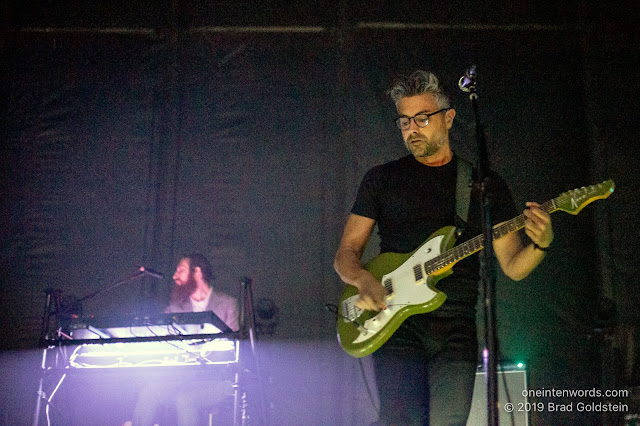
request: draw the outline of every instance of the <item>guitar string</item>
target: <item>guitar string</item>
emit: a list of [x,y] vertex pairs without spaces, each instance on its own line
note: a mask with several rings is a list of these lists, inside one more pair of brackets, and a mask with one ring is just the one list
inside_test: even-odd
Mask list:
[[[466,256],[483,248],[484,236],[479,235],[426,262],[424,265],[427,275],[445,267],[454,262]],[[525,219],[524,215],[520,215],[493,229],[494,236],[501,237],[515,230],[523,227]],[[553,199],[539,206],[546,212],[550,211],[555,204]],[[390,307],[398,307],[413,306],[408,302],[407,304],[397,304],[387,305]],[[348,321],[356,321],[344,315],[340,314],[342,318]],[[354,304],[346,303],[347,306],[350,310]],[[509,231],[504,233],[504,228]]]
[[[484,246],[484,235],[478,235],[428,261],[424,263],[427,274],[432,273],[444,267],[457,260],[483,248]],[[492,229],[494,236],[499,238],[505,235],[523,227],[526,220],[524,214],[518,216]],[[568,198],[572,198],[572,193],[577,190],[565,192],[559,196],[544,203],[539,207],[544,211],[548,213],[555,211],[557,208],[557,202],[562,202]],[[394,304],[388,306],[409,306],[412,304]],[[585,196],[589,189],[584,188]],[[348,319],[345,315],[341,315],[343,318]],[[593,187],[598,187],[601,185],[597,185]],[[336,309],[335,305],[331,305]],[[329,305],[324,305],[328,308]]]
[[[428,261],[424,263],[425,272],[429,275],[477,251],[481,250],[484,246],[484,235],[478,235]],[[499,238],[505,235],[523,227],[526,219],[524,215],[520,215],[494,228],[493,233],[494,238]],[[539,207],[547,213],[554,211],[556,205],[556,198],[546,202]]]
[[[484,247],[484,235],[479,235],[452,249],[423,264],[427,275],[437,270],[450,264],[463,257],[481,249]],[[524,227],[525,219],[524,215],[520,215],[515,218],[506,222],[492,229],[494,237],[500,238],[507,234]],[[568,198],[573,199],[572,193],[578,191],[570,191],[559,196],[544,203],[539,207],[545,212],[550,213],[557,210],[557,202],[565,201]],[[336,309],[335,314],[341,316],[348,321],[353,322],[366,331],[366,327],[358,322],[357,319],[351,320],[338,312],[337,306],[332,305]],[[392,304],[387,307],[410,306],[413,304]],[[427,264],[432,267],[436,266],[436,269],[428,269]],[[584,191],[586,196],[588,191],[585,187]]]

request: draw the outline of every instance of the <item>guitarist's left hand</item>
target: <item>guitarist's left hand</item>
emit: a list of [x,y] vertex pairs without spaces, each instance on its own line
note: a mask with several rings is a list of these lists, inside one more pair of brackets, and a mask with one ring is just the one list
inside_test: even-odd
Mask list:
[[539,208],[540,204],[533,202],[527,202],[526,205],[529,208],[524,211],[524,215],[526,219],[525,224],[525,232],[532,242],[542,248],[546,248],[550,246],[553,240],[553,232],[550,215]]

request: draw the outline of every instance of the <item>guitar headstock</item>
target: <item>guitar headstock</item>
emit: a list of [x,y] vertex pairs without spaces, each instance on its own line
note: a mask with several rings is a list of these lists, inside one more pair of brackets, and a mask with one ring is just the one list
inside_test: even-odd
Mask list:
[[587,205],[593,201],[606,198],[613,193],[615,186],[613,180],[608,180],[598,184],[572,190],[562,193],[561,195],[554,199],[556,208],[571,214],[576,215]]

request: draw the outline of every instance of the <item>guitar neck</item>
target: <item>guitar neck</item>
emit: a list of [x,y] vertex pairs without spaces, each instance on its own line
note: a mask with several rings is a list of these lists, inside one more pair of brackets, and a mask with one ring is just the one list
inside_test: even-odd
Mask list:
[[[522,229],[525,225],[526,217],[522,214],[508,221],[498,225],[494,226],[492,233],[494,239],[498,239],[512,232]],[[556,200],[552,199],[543,204],[539,208],[547,213],[552,213],[557,210],[556,205]],[[482,248],[484,248],[484,235],[481,235],[475,238],[481,237]]]
[[[481,250],[485,247],[485,239],[484,235],[479,235],[445,252],[425,263],[425,270],[428,275],[439,270],[459,261]],[[493,239],[498,239],[518,230],[524,228],[526,217],[522,214],[514,218],[498,225],[494,226],[492,232]],[[558,210],[556,202],[560,197],[548,201],[541,205],[539,208],[547,213],[552,213]]]

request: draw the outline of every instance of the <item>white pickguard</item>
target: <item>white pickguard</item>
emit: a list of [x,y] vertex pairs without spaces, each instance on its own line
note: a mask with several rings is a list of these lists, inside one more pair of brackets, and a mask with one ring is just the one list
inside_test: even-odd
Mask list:
[[[376,316],[369,319],[359,328],[360,334],[352,343],[360,343],[370,338],[383,328],[394,316],[398,311],[407,306],[425,304],[435,297],[437,293],[430,289],[427,285],[428,276],[424,269],[424,263],[440,254],[440,248],[444,236],[437,236],[427,242],[422,246],[408,259],[396,269],[382,277],[381,282],[384,283],[391,279],[393,291],[387,298],[387,308],[379,312]],[[353,321],[362,313],[361,309],[354,306],[360,296],[354,295],[343,302],[343,313],[346,313],[344,321]],[[418,265],[422,273],[422,278],[416,280],[414,269]]]

